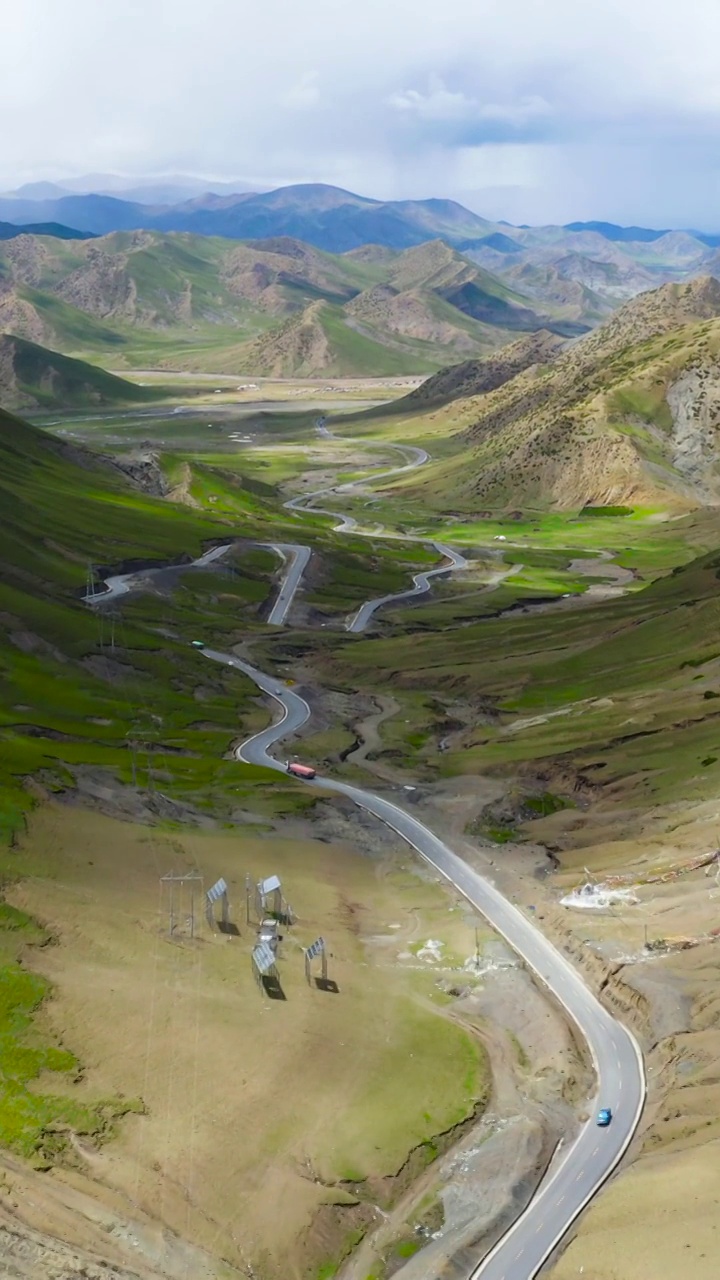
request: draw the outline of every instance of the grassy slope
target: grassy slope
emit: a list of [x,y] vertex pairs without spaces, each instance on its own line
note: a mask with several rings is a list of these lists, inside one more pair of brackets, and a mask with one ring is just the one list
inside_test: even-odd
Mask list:
[[70,355],[96,354],[107,355],[119,355],[128,339],[114,327],[55,297],[28,285],[18,287],[18,296],[36,312],[49,336]]
[[[88,560],[113,564],[126,559],[172,559],[182,550],[197,555],[207,539],[223,534],[223,527],[202,514],[149,499],[127,489],[112,473],[7,414],[0,414],[0,503],[3,555],[0,588],[0,841],[3,877],[21,875],[24,869],[11,848],[32,802],[27,780],[35,777],[50,793],[74,787],[79,770],[101,770],[108,780],[132,781],[128,738],[139,741],[138,782],[149,783],[151,755],[154,774],[168,797],[220,815],[251,791],[254,813],[296,811],[306,797],[262,770],[221,759],[250,704],[251,688],[242,678],[208,662],[201,667],[188,643],[201,612],[206,636],[233,642],[268,591],[270,559],[248,560],[238,581],[212,585],[190,575],[170,602],[149,608],[143,597],[117,620],[114,651],[109,652],[110,620],[99,621],[77,597],[85,585]],[[32,922],[0,904],[0,1074],[4,1087],[0,1118],[0,1142],[20,1152],[52,1159],[67,1141],[61,1134],[49,1139],[45,1126],[56,1122],[98,1134],[109,1131],[113,1118],[135,1103],[82,1104],[27,1089],[43,1070],[73,1074],[78,1067],[71,1053],[28,1036],[32,1014],[45,995],[47,985],[14,965],[24,945],[40,936]],[[202,720],[194,693],[203,687]],[[176,640],[157,634],[158,620]]]
[[[237,1204],[242,1203],[244,1261],[269,1280],[283,1280],[300,1257],[299,1275],[314,1276],[358,1240],[357,1214],[341,1215],[333,1231],[327,1184],[350,1178],[362,1184],[354,1188],[332,1185],[333,1199],[370,1201],[361,1221],[371,1221],[374,1203],[387,1208],[403,1189],[390,1180],[417,1143],[425,1164],[444,1143],[436,1137],[487,1100],[489,1074],[481,1043],[446,1013],[451,1001],[438,987],[438,968],[428,964],[422,972],[408,949],[418,937],[444,940],[448,965],[463,961],[475,945],[472,922],[432,880],[404,867],[404,855],[365,859],[341,844],[273,834],[154,829],[106,818],[91,811],[47,806],[35,813],[21,846],[29,877],[9,892],[27,911],[55,922],[61,945],[33,954],[32,963],[53,980],[55,998],[42,1014],[43,1026],[57,1028],[88,1057],[81,1096],[141,1095],[148,1109],[142,1124],[124,1127],[103,1182],[131,1189],[140,1181],[140,1203],[183,1241],[195,1240],[238,1268]],[[167,945],[165,902],[158,902],[156,871],[180,863],[199,868],[208,886],[221,869],[231,887],[231,911],[242,932],[233,942],[204,930],[198,946]],[[260,1004],[248,961],[254,931],[246,929],[240,900],[247,870],[254,875],[279,873],[299,919],[282,952],[281,979],[287,1001]],[[299,947],[321,933],[329,945],[330,974],[340,991],[333,999],[307,987]],[[283,1216],[267,1228],[268,1186],[282,1186]],[[392,964],[381,934],[389,918],[396,922]],[[159,1010],[172,1001],[172,1055]],[[218,1096],[228,1097],[228,1123],[217,1126]],[[191,1178],[192,1198],[170,1191]],[[243,1044],[241,1089],[235,1048],[239,1036]],[[194,1107],[188,1105],[199,1070],[202,1081]],[[309,1230],[318,1210],[326,1230]],[[305,1160],[325,1185],[308,1180]],[[218,1276],[241,1275],[220,1264]]]
[[0,335],[0,368],[4,357],[12,369],[4,385],[0,387],[0,395],[7,408],[84,406],[94,404],[129,404],[156,399],[163,392],[140,386],[88,364],[11,335]]
[[[6,743],[0,780],[3,830],[11,835],[26,803],[21,779],[41,766],[53,767],[57,762],[101,764],[128,776],[129,764],[125,736],[153,687],[153,711],[164,719],[166,739],[183,752],[169,768],[182,793],[206,784],[211,773],[209,751],[219,757],[238,724],[232,703],[223,704],[222,695],[229,681],[238,690],[241,707],[244,682],[213,669],[203,672],[203,680],[214,692],[203,718],[216,721],[214,731],[199,728],[193,692],[198,680],[197,657],[186,649],[198,616],[191,589],[165,605],[164,620],[179,638],[175,642],[143,627],[144,601],[126,608],[117,647],[121,674],[105,682],[86,661],[100,655],[103,626],[80,601],[90,562],[112,566],[125,561],[173,560],[182,552],[197,556],[206,540],[222,541],[228,530],[204,513],[154,500],[126,488],[110,471],[75,464],[78,455],[18,420],[3,414],[0,418],[0,496],[2,500],[3,568],[0,580],[0,610],[3,614],[1,702]],[[209,610],[204,623],[207,634],[225,640],[240,628],[255,590],[248,584],[236,590],[237,612],[221,605]],[[232,530],[251,537],[263,527],[256,514],[262,502],[245,494],[244,526]],[[175,672],[174,687],[156,679],[171,661]],[[212,760],[212,769],[222,790],[224,769]],[[99,726],[89,720],[90,713],[109,724]]]
[[[6,302],[5,327],[27,338],[42,339],[70,354],[93,358],[109,356],[126,367],[147,367],[149,363],[260,374],[270,366],[288,373],[364,374],[430,372],[446,362],[449,337],[455,328],[466,349],[480,352],[502,342],[506,330],[535,322],[522,297],[439,241],[419,246],[386,262],[369,262],[327,253],[284,239],[243,244],[194,236],[139,232],[112,234],[88,245],[44,239],[0,250],[0,272],[19,303]],[[421,335],[402,334],[389,322],[359,329],[344,308],[353,298],[380,283],[398,290],[421,291],[426,306],[445,327],[444,346]],[[315,303],[324,304],[321,326],[331,352],[309,368],[304,344],[281,357],[275,349],[277,340],[284,346],[285,317],[300,314]],[[271,335],[269,355],[258,338],[268,329]]]
[[[619,786],[637,801],[669,801],[712,794],[717,786],[716,766],[702,764],[713,753],[720,756],[720,729],[714,693],[720,671],[717,639],[719,556],[715,551],[663,577],[636,594],[576,611],[494,620],[424,635],[421,647],[412,635],[360,641],[325,658],[334,674],[364,687],[378,687],[381,681],[398,690],[433,690],[444,703],[457,699],[490,699],[497,709],[497,719],[468,731],[461,745],[438,757],[431,738],[421,764],[433,773],[500,772],[562,760],[605,789]],[[515,732],[512,725],[519,719],[539,720]]]
[[422,373],[431,371],[442,361],[443,355],[430,343],[419,340],[404,340],[394,334],[365,332],[348,325],[343,314],[337,310],[326,308],[323,314],[322,322],[327,341],[334,355],[332,368],[327,371],[337,373],[346,372],[372,376],[406,373]]
[[[32,1034],[32,1018],[49,991],[49,984],[40,976],[27,970],[18,963],[27,945],[44,946],[51,938],[26,913],[0,901],[0,1080],[2,1084],[2,1101],[0,1105],[0,1145],[28,1158],[40,1167],[48,1167],[69,1148],[68,1131],[91,1136],[97,1143],[110,1135],[117,1119],[130,1111],[143,1111],[139,1100],[110,1097],[90,1102],[62,1095],[62,1091],[77,1073],[80,1065],[75,1057],[60,1041]],[[43,1077],[45,1091],[54,1087],[46,1082],[55,1080],[60,1096],[38,1091],[38,1077]]]

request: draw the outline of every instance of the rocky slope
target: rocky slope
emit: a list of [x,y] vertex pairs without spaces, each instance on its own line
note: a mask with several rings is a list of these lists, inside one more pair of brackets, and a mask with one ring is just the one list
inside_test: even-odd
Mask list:
[[561,337],[542,330],[518,340],[484,359],[466,361],[439,371],[404,398],[394,403],[393,411],[445,404],[451,401],[487,393],[498,388],[532,366],[547,363],[555,359],[565,344]]
[[[472,396],[461,390],[452,402],[448,415],[464,427],[464,451],[417,478],[416,490],[471,509],[525,505],[576,508],[586,505],[660,505],[681,508],[720,503],[720,283],[710,276],[681,285],[671,284],[632,300],[599,329],[563,349],[548,366],[534,365],[494,385],[490,367],[487,371],[487,392]],[[440,388],[444,377],[452,383],[452,369],[437,376]],[[494,362],[502,367],[503,352]]]
[[[111,350],[115,368],[123,363],[147,365],[149,344],[153,363],[192,368],[204,367],[252,375],[273,372],[286,376],[322,373],[426,372],[445,364],[449,357],[480,354],[502,344],[513,331],[535,331],[544,324],[574,334],[578,327],[536,312],[528,299],[438,239],[399,253],[332,255],[286,236],[240,243],[193,236],[131,230],[84,242],[67,242],[22,235],[0,247],[0,329],[80,356]],[[376,347],[390,350],[386,359]]]

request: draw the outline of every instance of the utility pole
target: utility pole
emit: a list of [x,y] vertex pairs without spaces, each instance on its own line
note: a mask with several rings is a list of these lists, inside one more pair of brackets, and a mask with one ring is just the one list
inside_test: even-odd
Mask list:
[[[203,877],[197,870],[177,873],[174,870],[160,877],[161,888],[167,886],[169,890],[169,924],[168,935],[171,940],[174,936],[176,928],[179,924],[182,937],[182,930],[187,928],[191,941],[195,936],[195,913],[196,893],[199,892],[201,900],[203,895]],[[189,889],[190,909],[189,917],[185,917],[187,897],[185,893]]]
[[134,789],[137,789],[137,774],[136,759],[138,743],[134,736],[129,736],[137,730],[134,724],[126,735],[127,746],[131,753],[131,767],[132,785]]

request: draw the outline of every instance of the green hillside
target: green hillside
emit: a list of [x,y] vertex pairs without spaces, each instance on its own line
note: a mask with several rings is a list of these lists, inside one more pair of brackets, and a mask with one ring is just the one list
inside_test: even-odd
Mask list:
[[[454,356],[471,358],[503,344],[511,333],[557,325],[552,314],[539,314],[522,294],[438,239],[392,255],[331,254],[287,237],[241,243],[186,234],[119,232],[85,242],[25,236],[0,245],[0,330],[86,360],[113,361],[114,367],[165,367],[235,371],[252,376],[277,368],[290,375],[414,373],[438,369]],[[321,305],[322,342],[293,339],[294,329],[318,318],[312,309]],[[560,320],[559,331],[574,332]]]
[[110,374],[102,369],[50,350],[37,344],[7,334],[0,336],[0,399],[7,409],[76,407],[94,405],[122,405],[143,402],[157,397],[158,392]]
[[[242,625],[246,610],[253,617],[259,593],[252,587],[253,570],[231,591],[232,609],[195,604],[191,592],[164,604],[162,635],[152,610],[146,625],[143,601],[125,604],[111,660],[107,645],[110,627],[80,599],[86,588],[89,564],[110,566],[197,556],[209,541],[228,539],[228,526],[185,506],[164,503],[129,488],[121,472],[75,446],[70,446],[0,411],[0,533],[3,551],[0,573],[0,738],[0,833],[10,837],[30,801],[23,782],[29,775],[45,777],[51,789],[73,785],[73,770],[97,766],[126,781],[130,765],[126,736],[138,717],[147,719],[148,707],[160,718],[159,738],[172,746],[171,758],[164,761],[169,794],[200,797],[207,804],[210,794],[222,795],[227,770],[218,762],[237,725],[237,706],[244,698],[244,682],[209,665],[202,678],[219,696],[203,715],[214,724],[213,730],[199,726],[193,693],[198,679],[197,657],[188,644],[201,620],[205,633],[224,641]],[[256,526],[253,508],[262,501],[245,494],[245,522],[235,519],[233,532],[253,536]],[[233,681],[233,698],[222,700],[228,678]],[[267,570],[259,598],[269,591]],[[172,667],[172,683],[160,678]]]
[[[545,790],[582,776],[595,805],[623,809],[616,819],[631,833],[634,816],[626,806],[701,801],[716,796],[720,750],[717,692],[720,660],[716,623],[720,555],[714,550],[625,598],[576,609],[516,618],[489,618],[454,629],[446,625],[423,633],[422,643],[399,627],[381,638],[364,640],[351,647],[341,646],[320,661],[333,680],[361,689],[391,687],[409,709],[407,756],[413,777],[476,773],[508,776],[522,770],[530,786],[537,774],[545,778]],[[481,697],[487,715],[455,737],[451,748],[440,756],[435,745],[443,730],[444,705],[474,704]],[[583,816],[574,812],[570,847],[577,845]],[[521,733],[513,728],[526,720]]]
[[438,366],[437,350],[431,343],[391,334],[379,327],[357,321],[348,323],[342,309],[327,302],[317,302],[276,328],[242,346],[218,354],[216,366],[221,373],[239,369],[247,373],[276,377],[327,375],[377,376],[429,372]]

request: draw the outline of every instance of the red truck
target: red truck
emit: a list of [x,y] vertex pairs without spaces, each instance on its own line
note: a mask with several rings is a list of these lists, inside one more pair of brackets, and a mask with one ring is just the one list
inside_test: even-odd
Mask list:
[[286,768],[288,772],[300,778],[307,780],[315,778],[316,774],[316,770],[309,766],[294,762],[287,762]]

